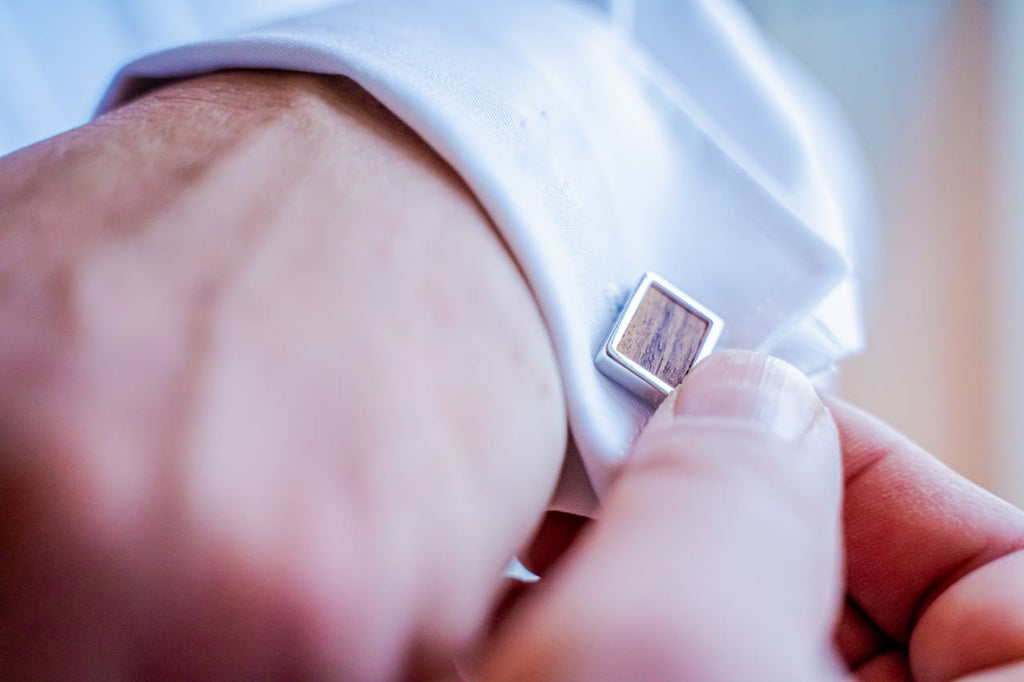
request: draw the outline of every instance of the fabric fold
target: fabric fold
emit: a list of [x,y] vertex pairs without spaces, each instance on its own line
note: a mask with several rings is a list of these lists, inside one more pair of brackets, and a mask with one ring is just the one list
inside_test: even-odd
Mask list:
[[[635,40],[604,11],[582,3],[545,0],[380,0],[350,3],[236,37],[173,49],[133,62],[118,75],[101,104],[101,112],[116,107],[153,82],[230,68],[265,68],[307,71],[351,78],[400,117],[463,177],[504,237],[528,279],[546,321],[558,357],[567,394],[571,430],[594,491],[602,495],[651,409],[596,372],[593,359],[626,295],[645,270],[655,270],[725,318],[722,346],[775,351],[808,372],[821,370],[858,347],[860,323],[849,282],[851,268],[840,201],[830,199],[814,209],[804,197],[835,193],[813,152],[814,136],[824,134],[834,122],[789,116],[777,90],[757,80],[763,68],[783,80],[769,62],[749,70],[748,81],[723,85],[742,112],[735,114],[775,136],[756,148],[724,122],[730,95],[711,108],[666,56],[672,48],[663,37],[644,48],[642,30]],[[726,25],[700,28],[708,42],[708,69],[731,73],[719,62],[750,60],[750,49]],[[695,9],[690,2],[658,10],[677,21]],[[592,512],[587,495],[576,495],[561,507]],[[831,319],[816,312],[832,296]],[[709,11],[704,20],[727,23],[731,20]],[[638,22],[646,18],[642,0],[636,7]]]

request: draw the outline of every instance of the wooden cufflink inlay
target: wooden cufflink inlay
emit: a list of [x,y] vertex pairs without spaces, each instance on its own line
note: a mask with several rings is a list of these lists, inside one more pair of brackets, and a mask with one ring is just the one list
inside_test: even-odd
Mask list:
[[608,376],[636,394],[653,402],[661,399],[679,384],[692,366],[711,351],[721,332],[723,324],[719,317],[653,273],[647,272],[625,306],[596,360],[598,368]]

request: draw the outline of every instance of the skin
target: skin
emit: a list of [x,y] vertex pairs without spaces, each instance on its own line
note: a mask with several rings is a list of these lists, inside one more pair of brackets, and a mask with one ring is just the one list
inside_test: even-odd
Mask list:
[[564,448],[566,416],[550,344],[529,290],[488,220],[460,179],[402,124],[350,82],[296,74],[225,73],[166,87],[79,129],[0,159],[0,548],[0,593],[4,607],[0,668],[12,678],[296,678],[385,679],[450,660],[484,620],[512,551],[527,539],[552,490]]
[[[844,525],[847,556],[847,607],[840,622],[839,638],[841,654],[858,670],[860,680],[950,680],[985,670],[985,680],[1018,680],[1024,673],[1024,513],[963,479],[901,435],[869,415],[836,399],[829,402],[842,436],[845,479]],[[902,677],[875,672],[889,667],[904,671]]]
[[695,369],[647,426],[606,500],[600,524],[550,516],[524,555],[546,577],[537,587],[506,594],[501,570],[540,522],[566,446],[564,401],[549,340],[523,277],[464,183],[413,134],[351,82],[299,74],[241,72],[216,74],[161,88],[86,126],[0,159],[0,676],[12,679],[452,679],[454,657],[482,680],[756,679],[1009,680],[1024,676],[1024,514],[962,480],[879,421],[838,400],[821,401],[800,373],[778,361],[745,353],[718,354]]
[[[644,432],[605,504],[600,522],[589,526],[531,596],[524,598],[485,657],[483,680],[733,680],[742,679],[961,682],[1007,682],[1024,678],[1024,513],[963,479],[889,427],[840,399],[827,398],[801,440],[786,440],[732,414],[694,414],[670,396]],[[679,395],[701,393],[727,404],[736,378],[727,358],[713,356],[689,373]],[[740,361],[753,374],[779,361],[751,355]],[[758,390],[773,402],[783,394],[773,385]],[[805,382],[801,390],[815,399],[812,388]]]

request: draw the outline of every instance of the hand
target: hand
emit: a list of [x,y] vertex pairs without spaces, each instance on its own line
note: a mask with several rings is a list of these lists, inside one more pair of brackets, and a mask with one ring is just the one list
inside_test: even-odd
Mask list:
[[[477,638],[504,564],[536,523],[559,468],[565,422],[552,354],[529,292],[468,190],[418,139],[352,85],[300,74],[220,74],[161,89],[91,125],[0,160],[0,669],[11,678],[426,678]],[[688,380],[679,421],[665,407],[642,440],[601,522],[537,597],[514,612],[503,637],[485,651],[485,676],[502,677],[549,659],[533,679],[702,674],[814,675],[831,665],[826,638],[839,596],[836,435],[817,403],[808,433],[795,439],[709,415],[746,390],[731,379],[701,402],[701,373],[716,385],[714,362]],[[865,585],[902,585],[909,601],[926,571],[908,559],[883,576],[867,551],[859,587],[851,534],[850,591],[867,617],[844,616],[839,649],[852,661],[886,666],[892,642],[909,641],[914,667],[917,635],[906,637]],[[980,576],[1020,543],[1019,517],[973,489],[952,501],[979,514],[959,527],[932,506],[933,525],[963,539],[928,565],[955,565]],[[917,633],[963,580],[944,592],[908,632]],[[1001,661],[1020,656],[1004,623],[1002,643]],[[898,500],[883,494],[878,518],[899,514]],[[774,364],[764,372],[793,387],[802,382]],[[538,642],[549,615],[566,627]]]
[[7,679],[390,679],[406,672],[424,677],[467,645],[481,626],[510,556],[526,541],[554,486],[565,444],[564,400],[546,331],[522,276],[466,186],[427,146],[371,98],[347,81],[299,74],[239,72],[218,74],[161,88],[98,121],[0,160],[0,677]]
[[[840,401],[828,400],[828,410],[801,374],[778,361],[741,352],[714,355],[693,370],[678,391],[663,404],[635,446],[632,456],[607,498],[600,521],[591,525],[544,581],[518,605],[485,658],[483,680],[579,681],[626,680],[837,680],[849,675],[860,681],[1024,680],[1024,514],[963,480],[884,425]],[[845,540],[845,586],[841,543]]]

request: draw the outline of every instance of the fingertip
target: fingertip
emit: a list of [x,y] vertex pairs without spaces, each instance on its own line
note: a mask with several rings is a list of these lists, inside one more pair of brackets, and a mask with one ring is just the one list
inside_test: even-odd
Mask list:
[[785,362],[773,357],[745,351],[725,351],[710,357],[695,367],[680,387],[673,412],[676,417],[712,417],[740,422],[752,427],[771,432],[785,440],[797,440],[808,430],[823,409],[823,405],[811,383],[802,372]]
[[775,357],[744,350],[727,350],[713,354],[693,367],[681,383],[659,406],[648,422],[645,433],[686,427],[691,422],[713,423],[725,431],[756,431],[769,434],[786,442],[797,442],[822,422],[831,432],[835,429],[830,413],[811,382],[799,369]]
[[726,351],[714,354],[693,368],[678,388],[661,405],[635,446],[620,476],[619,487],[647,486],[674,487],[676,495],[689,494],[691,503],[707,498],[708,504],[721,505],[730,500],[724,511],[741,523],[754,522],[740,519],[740,510],[753,508],[783,510],[830,536],[838,525],[842,491],[842,468],[838,434],[830,413],[807,377],[796,368],[776,358],[747,351]]
[[[760,679],[768,669],[779,679],[836,679],[830,636],[841,594],[840,569],[838,440],[818,438],[818,424],[828,426],[827,413],[808,378],[783,361],[753,353],[727,350],[702,361],[659,406],[604,501],[602,517],[547,580],[522,618],[513,623],[503,649],[506,679]],[[742,652],[734,652],[733,642],[743,642]]]

